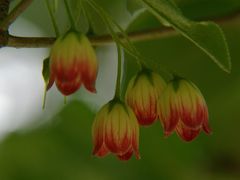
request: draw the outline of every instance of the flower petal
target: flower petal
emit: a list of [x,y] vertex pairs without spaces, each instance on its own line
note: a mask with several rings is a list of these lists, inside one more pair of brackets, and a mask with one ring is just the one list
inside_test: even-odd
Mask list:
[[192,129],[186,126],[180,121],[179,122],[176,128],[176,131],[180,138],[181,138],[185,141],[189,142],[191,141],[199,135],[201,129],[200,128],[198,129]]
[[103,106],[96,115],[96,117],[92,126],[92,138],[94,146],[93,150],[93,154],[97,156],[102,156],[106,155],[109,151],[105,145],[104,132],[105,134],[105,124],[108,113],[108,104],[107,104]]
[[83,83],[86,89],[93,93],[96,93],[95,82],[97,77],[98,69],[98,64],[97,60],[96,55],[92,46],[87,37],[83,36],[81,39],[81,41],[84,46],[83,45],[84,52],[82,55],[82,60],[81,67],[80,69]]
[[[164,130],[164,134],[165,136],[169,136],[175,129],[179,121],[179,112],[176,107],[173,106],[175,105],[169,104],[169,114],[166,116],[164,116],[164,114],[160,112],[159,118],[163,126]],[[164,108],[160,108],[163,109],[159,111],[164,111]]]
[[80,77],[76,79],[75,79],[72,81],[58,81],[60,80],[56,79],[56,85],[59,90],[62,94],[66,96],[72,94],[77,91],[80,87],[82,82],[81,81]]
[[212,133],[211,126],[210,128],[208,120],[205,120],[202,125],[202,128],[205,133],[209,135]]
[[126,154],[121,155],[117,155],[117,157],[121,160],[126,161],[130,159],[133,153],[133,151],[131,148],[130,150],[125,153]]
[[157,101],[162,92],[163,88],[167,85],[166,84],[160,75],[151,71],[147,69],[143,69],[135,76],[130,80],[126,93],[125,99],[128,104],[133,110],[136,115],[138,121],[140,125],[145,125],[143,126],[151,125],[157,118]]
[[205,119],[208,119],[208,111],[207,106],[203,97],[200,91],[195,85],[190,82],[186,80],[181,80],[179,84],[179,93],[178,93],[181,99],[180,112],[181,119],[184,124],[190,128],[199,129]]
[[105,144],[101,144],[103,145],[99,148],[96,146],[93,151],[93,155],[100,157],[102,157],[106,156],[109,152],[110,151],[106,148]]
[[134,152],[137,159],[140,159],[139,146],[139,126],[136,118],[132,110],[128,107],[128,111],[130,119],[132,136],[132,148]]
[[105,142],[107,147],[112,153],[119,154],[123,154],[128,151],[131,146],[131,130],[129,124],[129,119],[127,114],[122,104],[116,103],[112,109],[110,113],[109,111],[108,117],[106,120],[105,133]]

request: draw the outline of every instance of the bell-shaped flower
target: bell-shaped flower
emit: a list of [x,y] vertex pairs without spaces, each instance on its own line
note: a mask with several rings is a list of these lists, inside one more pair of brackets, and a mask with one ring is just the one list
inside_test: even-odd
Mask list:
[[152,71],[147,69],[143,69],[136,75],[131,79],[128,85],[125,97],[125,99],[127,103],[133,110],[136,115],[137,118],[140,125],[151,125],[157,118],[157,102],[163,91],[163,90],[166,86],[166,84],[162,77],[158,74]]
[[102,157],[106,155],[111,152],[117,156],[121,160],[129,160],[134,152],[138,160],[140,158],[139,153],[139,126],[136,118],[131,108],[126,105],[121,101],[117,99],[114,99],[102,107],[97,114],[94,122],[92,128],[93,143],[94,143],[93,153],[95,156]]
[[190,141],[194,139],[199,133],[202,129],[208,134],[212,133],[208,123],[208,109],[204,98],[202,94],[198,88],[191,82],[182,78],[176,78],[170,82],[169,82],[167,86],[163,92],[161,97],[158,103],[158,112],[159,118],[163,125],[165,137],[169,135],[175,130],[181,138],[186,141]]
[[57,87],[63,95],[69,95],[73,93],[79,89],[82,83],[83,83],[87,90],[91,92],[96,92],[95,86],[95,82],[97,75],[98,65],[95,52],[88,39],[85,35],[75,31],[69,31],[64,35],[58,38],[55,42],[52,48],[50,56],[50,75],[51,75],[48,87],[48,90],[52,85],[55,81]]

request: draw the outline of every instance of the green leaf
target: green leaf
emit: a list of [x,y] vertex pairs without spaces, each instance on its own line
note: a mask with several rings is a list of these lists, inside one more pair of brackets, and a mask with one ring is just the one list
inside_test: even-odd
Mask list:
[[50,58],[49,57],[45,59],[44,58],[42,70],[42,75],[46,86],[49,82],[50,76],[50,68],[49,64]]
[[151,13],[157,17],[162,23],[162,19],[163,20],[170,24],[173,28],[179,32],[184,36],[191,41],[208,55],[221,69],[227,72],[231,72],[231,61],[229,53],[228,46],[226,42],[225,37],[220,27],[216,24],[212,22],[195,22],[190,20],[183,16],[179,9],[171,2],[167,0],[141,0]]
[[195,19],[211,17],[224,16],[228,15],[239,10],[240,6],[240,1],[238,0],[192,0],[179,0],[175,2],[177,3],[179,8],[181,9],[183,13],[186,17],[190,17]]
[[127,0],[126,2],[126,6],[129,13],[133,15],[136,11],[141,10],[143,7],[142,3],[140,2],[142,1],[134,0]]
[[45,83],[44,94],[43,98],[42,109],[46,108],[45,107],[46,102],[46,98],[47,88],[49,83],[50,77],[50,65],[49,63],[50,59],[49,57],[45,59],[44,58],[42,70],[42,75]]

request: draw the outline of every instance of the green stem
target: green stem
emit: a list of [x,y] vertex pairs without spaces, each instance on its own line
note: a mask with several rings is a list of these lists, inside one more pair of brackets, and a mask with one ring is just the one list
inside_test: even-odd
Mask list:
[[[149,66],[145,63],[149,61],[148,60],[140,54],[133,44],[131,42],[128,36],[119,24],[112,19],[99,5],[92,0],[87,0],[86,2],[96,11],[108,28],[112,37],[115,42],[123,47],[125,51],[134,57],[137,61],[137,62],[140,66],[141,67],[147,67]],[[119,32],[119,34],[116,33],[114,29],[114,26]],[[120,37],[121,35],[123,38],[122,40]]]
[[[127,52],[134,57],[139,61],[140,60],[139,56],[140,57],[139,53],[136,49],[131,43],[128,37],[122,28],[106,13],[98,4],[91,0],[87,0],[87,3],[96,11],[108,28],[112,37],[114,41],[122,46],[125,50]],[[119,36],[117,34],[114,30],[114,26],[119,30],[120,34]],[[121,36],[125,37],[124,38],[124,40],[122,40],[118,37]]]
[[52,10],[51,6],[50,5],[49,0],[45,0],[45,2],[47,6],[48,11],[53,25],[56,36],[57,37],[60,35],[58,27],[53,13]]
[[64,0],[65,7],[68,15],[69,20],[71,24],[71,28],[74,30],[76,30],[76,28],[73,16],[72,15],[70,8],[67,2],[67,0]]
[[[110,32],[110,34],[115,42],[119,45],[128,53],[136,59],[138,64],[141,66],[139,67],[148,67],[148,65],[149,64],[145,63],[150,61],[139,53],[139,52],[131,42],[127,34],[126,33],[118,23],[113,20],[111,16],[107,13],[106,13],[104,9],[99,6],[95,1],[91,0],[85,0],[96,12],[103,21],[109,30]],[[169,75],[169,73],[171,77],[171,74],[166,68],[162,71]],[[155,62],[154,60],[154,67],[158,67],[159,65],[160,64]],[[114,28],[116,28],[119,32],[120,33],[116,33]]]
[[115,98],[119,98],[120,100],[121,90],[121,80],[122,64],[122,58],[121,49],[119,45],[117,44],[116,43],[117,47],[118,58],[117,73],[116,87],[115,92]]

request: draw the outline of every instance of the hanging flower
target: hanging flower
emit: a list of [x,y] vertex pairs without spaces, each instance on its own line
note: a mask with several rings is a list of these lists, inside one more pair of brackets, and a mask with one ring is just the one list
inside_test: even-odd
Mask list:
[[199,89],[191,82],[187,80],[180,78],[176,78],[170,82],[167,86],[159,100],[158,107],[158,112],[159,118],[163,125],[165,134],[167,136],[171,134],[175,130],[182,139],[186,141],[190,141],[194,139],[199,133],[202,128],[209,135],[211,132],[208,122],[208,109],[205,101]]
[[80,87],[82,82],[88,91],[92,92],[96,92],[95,85],[95,81],[97,76],[97,72],[98,66],[95,53],[87,37],[84,35],[75,31],[69,31],[64,35],[58,38],[55,42],[52,48],[50,58],[50,75],[51,75],[48,87],[48,90],[52,85],[55,81],[57,87],[63,95],[69,95],[77,91]]
[[153,123],[157,118],[157,101],[162,93],[163,90],[166,86],[166,84],[162,77],[156,73],[151,71],[152,70],[144,69],[131,79],[128,85],[125,98],[127,103],[133,110],[136,115],[137,118],[140,125],[149,125]]
[[93,141],[94,145],[93,154],[99,157],[102,157],[106,155],[111,152],[117,156],[121,160],[129,160],[134,152],[138,160],[140,158],[138,149],[139,143],[139,127],[135,116],[131,109],[120,100],[114,99],[102,107],[96,116],[92,129]]

